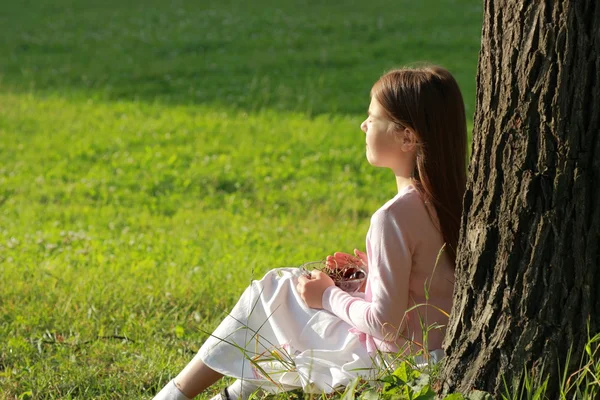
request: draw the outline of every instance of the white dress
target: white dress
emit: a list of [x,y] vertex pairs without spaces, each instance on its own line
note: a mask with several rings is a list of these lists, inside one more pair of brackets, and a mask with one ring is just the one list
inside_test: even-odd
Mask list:
[[300,388],[309,393],[331,392],[336,388],[347,386],[357,376],[368,377],[373,371],[373,361],[358,333],[350,333],[352,326],[328,311],[309,308],[296,290],[297,280],[301,272],[295,268],[281,268],[269,271],[261,280],[255,281],[247,288],[233,309],[199,350],[198,357],[210,368],[227,376],[234,377],[262,387],[267,392],[278,392]]
[[236,305],[201,348],[198,355],[208,367],[225,375],[252,382],[271,392],[301,388],[308,392],[331,392],[334,388],[346,385],[361,372],[357,370],[371,367],[371,358],[357,335],[349,332],[351,326],[328,311],[309,308],[301,298],[296,288],[301,271],[294,268],[281,268],[269,271],[261,280],[255,281],[246,289]]

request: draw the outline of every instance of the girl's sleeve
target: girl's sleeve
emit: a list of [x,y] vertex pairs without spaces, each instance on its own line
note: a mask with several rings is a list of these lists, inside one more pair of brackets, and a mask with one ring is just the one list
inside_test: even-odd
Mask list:
[[408,305],[409,291],[409,280],[412,262],[412,251],[408,239],[399,225],[400,221],[388,210],[380,210],[373,215],[371,220],[370,251],[368,255],[370,292],[372,296],[370,301],[354,297],[335,286],[328,287],[323,294],[323,308],[331,312],[362,332],[386,341],[394,341],[403,330],[406,322],[404,316]]

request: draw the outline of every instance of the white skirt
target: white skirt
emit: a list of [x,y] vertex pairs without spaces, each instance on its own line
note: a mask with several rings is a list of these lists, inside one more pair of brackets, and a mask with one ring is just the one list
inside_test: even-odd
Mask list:
[[301,388],[308,393],[329,393],[338,388],[347,386],[355,377],[369,378],[373,374],[374,361],[357,334],[350,332],[352,326],[328,311],[309,308],[296,290],[297,280],[301,272],[296,268],[281,268],[269,271],[261,280],[253,282],[245,291],[233,309],[199,350],[198,357],[210,368],[224,375],[244,380],[259,386],[265,391],[276,392]]

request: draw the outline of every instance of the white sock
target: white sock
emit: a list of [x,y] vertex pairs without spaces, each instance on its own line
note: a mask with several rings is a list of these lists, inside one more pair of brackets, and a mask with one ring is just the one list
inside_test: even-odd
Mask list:
[[210,400],[247,400],[255,391],[259,390],[259,386],[255,384],[244,381],[239,379],[227,387],[227,392],[228,396],[227,398],[222,394],[218,394]]
[[175,384],[174,380],[169,381],[163,388],[152,400],[191,400],[184,395]]

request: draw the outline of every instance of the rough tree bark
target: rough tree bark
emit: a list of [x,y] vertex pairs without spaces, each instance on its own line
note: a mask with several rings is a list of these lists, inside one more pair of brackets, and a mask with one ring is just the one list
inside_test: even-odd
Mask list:
[[551,376],[549,398],[556,398],[559,366],[564,367],[568,350],[572,345],[571,372],[579,361],[587,338],[588,320],[593,333],[600,330],[600,6],[596,0],[485,0],[482,44],[479,60],[473,146],[458,251],[455,297],[445,344],[448,355],[442,374],[444,392],[469,392],[473,387],[497,395],[503,392],[503,379],[518,388],[524,370],[540,372]]

